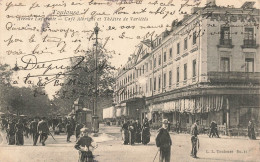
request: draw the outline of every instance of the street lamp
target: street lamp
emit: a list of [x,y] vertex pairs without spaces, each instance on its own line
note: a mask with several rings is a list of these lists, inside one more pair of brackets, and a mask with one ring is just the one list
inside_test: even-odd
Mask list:
[[98,81],[97,71],[98,69],[98,33],[100,29],[99,30],[98,23],[94,24],[96,25],[94,29],[94,32],[96,36],[96,40],[95,44],[96,48],[95,63],[95,101],[93,115],[92,117],[93,121],[93,129],[94,133],[97,133],[98,131],[99,126],[98,125],[97,107],[97,97]]

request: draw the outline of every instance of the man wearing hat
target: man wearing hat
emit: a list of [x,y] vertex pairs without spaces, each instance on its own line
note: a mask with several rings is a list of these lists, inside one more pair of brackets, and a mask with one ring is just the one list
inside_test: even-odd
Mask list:
[[89,147],[93,147],[92,144],[93,140],[92,138],[88,136],[88,130],[89,132],[88,128],[84,128],[80,129],[80,130],[82,134],[83,135],[79,138],[74,147],[75,147],[75,149],[79,150],[79,162],[84,162],[87,157],[89,161],[93,161],[93,155],[91,151],[90,152]]
[[38,133],[40,136],[40,140],[42,144],[42,146],[45,146],[45,141],[47,140],[49,132],[49,127],[45,117],[43,117],[41,121],[38,123],[38,128],[37,126]]
[[172,141],[170,135],[168,131],[168,127],[169,121],[167,119],[163,119],[162,123],[162,127],[158,130],[158,133],[156,137],[156,146],[159,148],[160,154],[159,162],[170,162],[171,150]]
[[37,146],[36,145],[38,139],[38,135],[39,136],[37,128],[38,124],[38,118],[36,117],[35,116],[34,121],[33,120],[30,124],[30,132],[32,133],[33,141],[33,146]]
[[191,139],[192,147],[191,156],[195,158],[197,158],[197,151],[198,143],[198,139],[197,135],[199,134],[198,131],[197,125],[199,124],[199,120],[196,120],[194,124],[192,125],[191,130]]

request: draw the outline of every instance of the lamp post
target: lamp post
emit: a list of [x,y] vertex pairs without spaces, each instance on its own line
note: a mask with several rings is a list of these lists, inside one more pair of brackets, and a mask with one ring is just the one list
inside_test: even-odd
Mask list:
[[96,40],[95,44],[96,48],[95,63],[95,100],[93,114],[92,118],[93,124],[93,131],[94,133],[98,133],[99,129],[98,131],[99,126],[98,123],[97,108],[97,99],[98,95],[97,97],[98,81],[98,77],[97,73],[98,69],[98,34],[99,30],[98,23],[96,23],[96,27],[94,28],[94,32],[96,36]]

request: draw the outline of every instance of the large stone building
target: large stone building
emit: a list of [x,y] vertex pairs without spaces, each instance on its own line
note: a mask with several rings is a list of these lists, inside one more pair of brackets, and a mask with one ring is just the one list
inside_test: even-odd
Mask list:
[[154,127],[164,118],[168,118],[174,126],[177,121],[180,122],[183,129],[189,128],[195,119],[200,119],[201,125],[208,127],[211,121],[214,120],[220,125],[224,126],[228,130],[242,128],[246,127],[249,120],[253,119],[258,127],[260,119],[260,106],[259,102],[260,94],[260,66],[259,37],[259,28],[260,10],[253,7],[254,2],[247,2],[240,8],[220,7],[215,5],[214,0],[205,7],[201,8],[193,8],[190,15],[185,15],[181,21],[173,21],[171,30],[167,30],[152,40],[140,41],[138,52],[130,57],[127,63],[117,72],[114,99],[117,109],[117,117],[137,118],[141,120],[145,117],[152,121]]

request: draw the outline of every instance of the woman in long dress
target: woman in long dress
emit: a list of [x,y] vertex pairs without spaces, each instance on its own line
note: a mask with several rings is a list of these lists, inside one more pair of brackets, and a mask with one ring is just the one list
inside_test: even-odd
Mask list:
[[146,117],[143,124],[142,133],[142,143],[145,145],[149,143],[150,141],[150,126],[147,118]]
[[7,135],[8,141],[8,145],[14,145],[15,143],[15,121],[13,120],[12,122],[8,124]]
[[129,121],[125,122],[122,126],[122,134],[124,143],[122,144],[127,145],[129,142],[129,130],[128,129],[129,125]]

